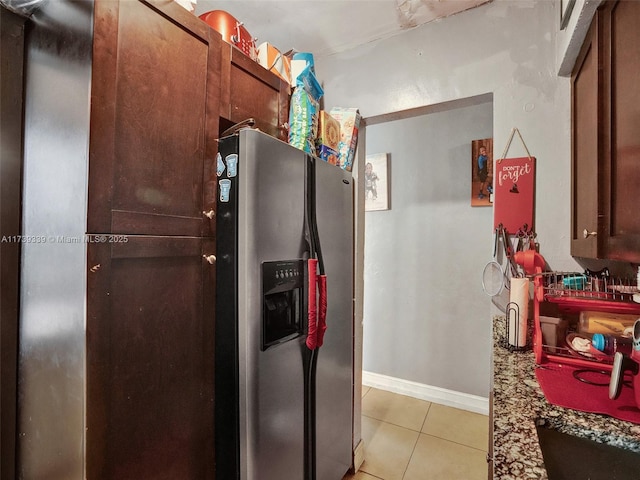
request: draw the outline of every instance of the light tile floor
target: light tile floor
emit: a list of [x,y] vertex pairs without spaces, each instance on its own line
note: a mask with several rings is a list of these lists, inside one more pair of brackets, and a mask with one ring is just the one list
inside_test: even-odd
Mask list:
[[349,474],[342,480],[486,480],[488,471],[486,460],[489,422],[487,416],[441,405],[369,387],[363,387],[362,408],[362,433],[365,449],[365,460],[359,472],[354,475]]

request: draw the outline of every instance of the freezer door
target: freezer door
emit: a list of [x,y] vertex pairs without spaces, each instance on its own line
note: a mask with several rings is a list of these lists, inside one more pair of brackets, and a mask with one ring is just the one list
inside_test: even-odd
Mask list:
[[339,480],[350,467],[352,462],[353,386],[353,182],[351,174],[337,167],[316,159],[316,219],[319,239],[327,277],[327,327],[323,346],[319,349],[316,384],[316,448],[317,480]]
[[240,132],[238,174],[238,304],[240,428],[241,480],[303,479],[304,439],[304,387],[302,354],[304,338],[302,334],[262,350],[263,289],[261,283],[263,262],[302,259],[305,251],[304,232],[304,191],[305,157],[303,152],[260,132],[248,130]]

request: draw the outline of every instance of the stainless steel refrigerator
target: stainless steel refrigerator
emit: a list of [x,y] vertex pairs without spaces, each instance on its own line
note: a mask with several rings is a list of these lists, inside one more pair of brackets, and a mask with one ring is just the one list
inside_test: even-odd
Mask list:
[[353,406],[353,184],[351,174],[256,130],[247,129],[220,140],[217,167],[218,178],[215,391],[216,478],[247,480],[340,480],[352,464]]

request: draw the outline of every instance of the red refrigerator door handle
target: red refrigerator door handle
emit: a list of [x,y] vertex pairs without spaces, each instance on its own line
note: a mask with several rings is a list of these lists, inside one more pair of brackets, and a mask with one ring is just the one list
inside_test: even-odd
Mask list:
[[317,333],[317,304],[316,300],[317,292],[317,259],[308,259],[307,266],[308,264],[308,333],[306,341],[306,345],[310,350],[314,350],[317,346],[318,337]]
[[318,275],[319,295],[319,314],[317,332],[317,347],[321,347],[323,344],[323,340],[327,327],[326,323],[327,301],[327,279],[326,275]]

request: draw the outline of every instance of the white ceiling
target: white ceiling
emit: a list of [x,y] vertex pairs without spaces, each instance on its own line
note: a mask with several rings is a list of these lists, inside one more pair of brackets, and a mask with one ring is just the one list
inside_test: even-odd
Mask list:
[[293,49],[303,52],[311,52],[317,57],[330,55],[379,39],[395,35],[410,28],[479,6],[493,0],[260,0],[233,0],[229,1],[207,0],[197,0],[195,14],[199,15],[214,10],[224,10],[241,22],[253,37],[257,38],[257,45],[267,41],[283,52]]

